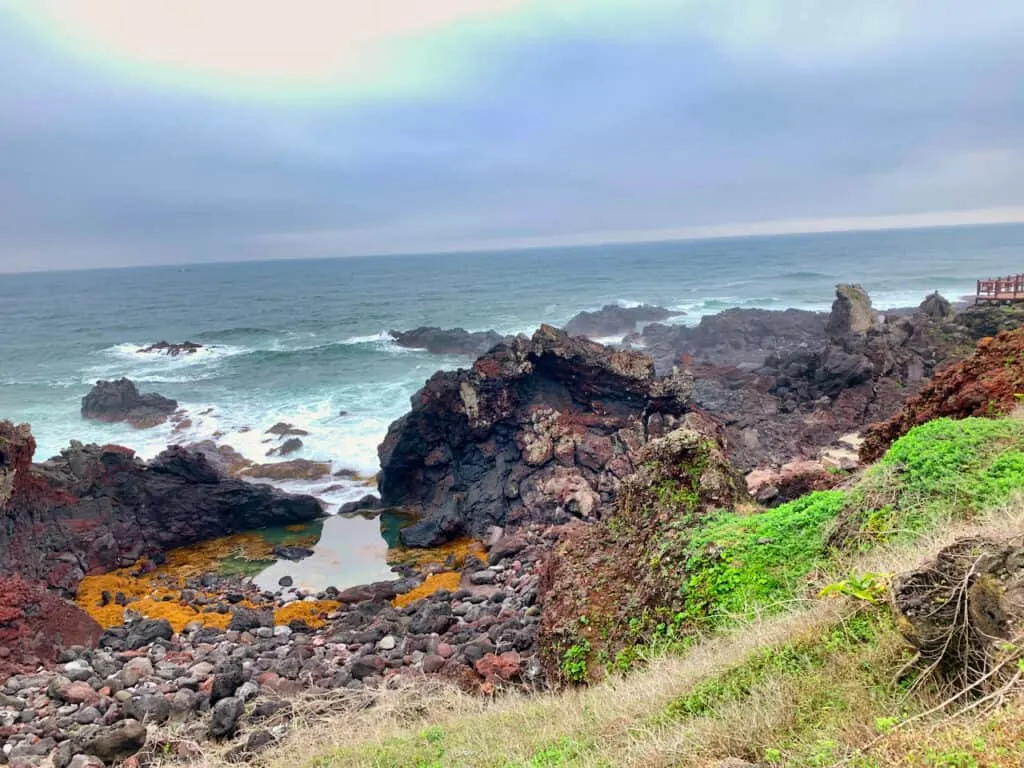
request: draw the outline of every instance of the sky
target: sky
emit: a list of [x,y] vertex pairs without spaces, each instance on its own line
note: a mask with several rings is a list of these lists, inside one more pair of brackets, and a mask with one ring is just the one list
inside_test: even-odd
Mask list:
[[1024,3],[1007,0],[744,0],[217,0],[0,0],[0,271],[424,252],[801,231],[1024,220]]

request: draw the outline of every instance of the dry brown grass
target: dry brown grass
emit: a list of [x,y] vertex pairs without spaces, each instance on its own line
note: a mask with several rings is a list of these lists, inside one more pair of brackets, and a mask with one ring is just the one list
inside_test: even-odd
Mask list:
[[[702,682],[722,674],[764,649],[820,639],[857,608],[843,600],[808,600],[785,615],[762,618],[720,636],[704,639],[684,655],[655,658],[644,670],[587,688],[533,695],[514,693],[492,699],[469,696],[431,680],[415,680],[373,695],[345,693],[301,700],[288,740],[264,754],[258,762],[271,768],[292,768],[296,766],[390,768],[554,766],[645,766],[658,767],[716,765],[725,756],[764,758],[766,748],[781,746],[779,764],[829,765],[828,758],[812,755],[823,743],[836,742],[836,756],[878,739],[877,718],[924,710],[931,702],[903,702],[894,690],[883,694],[864,685],[864,674],[881,675],[899,667],[907,654],[894,631],[879,640],[868,656],[839,652],[813,673],[780,675],[761,681],[746,697],[721,703],[712,712],[693,717],[665,718],[666,707]],[[846,762],[855,766],[920,765],[937,766],[1024,765],[1019,756],[1005,762],[942,762],[943,755],[956,753],[960,741],[983,738],[991,755],[1024,739],[1018,705],[998,715],[998,738],[991,737],[989,721],[943,722],[938,716],[895,731],[877,742],[869,754]],[[953,525],[912,545],[879,549],[837,565],[828,579],[851,573],[904,571],[932,557],[938,549],[967,534],[1006,538],[1024,532],[1024,502],[969,524]],[[211,750],[192,764],[205,768],[225,767],[222,752]]]

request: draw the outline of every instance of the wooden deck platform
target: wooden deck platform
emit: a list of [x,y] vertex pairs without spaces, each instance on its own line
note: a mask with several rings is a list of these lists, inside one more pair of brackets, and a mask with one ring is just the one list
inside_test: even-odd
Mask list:
[[1024,274],[1008,276],[977,281],[976,303],[1007,303],[1024,302]]

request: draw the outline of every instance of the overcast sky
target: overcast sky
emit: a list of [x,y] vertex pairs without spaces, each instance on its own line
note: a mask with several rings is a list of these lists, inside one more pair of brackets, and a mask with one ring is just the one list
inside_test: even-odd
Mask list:
[[1024,219],[1024,3],[1012,0],[704,1],[666,0],[358,0],[220,1],[186,0],[0,0],[0,271],[423,251],[737,233]]

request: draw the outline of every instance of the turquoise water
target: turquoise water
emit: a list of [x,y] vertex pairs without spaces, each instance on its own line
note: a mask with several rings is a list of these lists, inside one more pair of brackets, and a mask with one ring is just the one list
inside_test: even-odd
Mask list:
[[[976,278],[1022,270],[1024,225],[988,227],[750,238],[475,254],[407,256],[0,275],[0,418],[31,422],[42,456],[53,455],[72,438],[126,444],[148,457],[171,441],[185,442],[215,435],[255,460],[265,460],[267,427],[286,420],[311,432],[299,455],[372,474],[377,468],[376,449],[390,422],[407,410],[410,395],[438,368],[466,365],[469,361],[396,348],[385,332],[423,325],[530,333],[540,322],[562,323],[578,311],[612,303],[653,303],[689,312],[680,322],[696,322],[702,315],[733,306],[828,309],[836,281],[862,281],[881,308],[916,304],[928,291],[939,290],[952,298],[973,291]],[[131,377],[144,389],[177,398],[192,415],[193,427],[174,435],[169,425],[148,430],[86,422],[79,417],[80,399],[97,378]],[[137,348],[162,339],[202,341],[209,349],[184,358],[139,355]],[[314,488],[336,503],[361,495],[367,488],[335,480]]]

